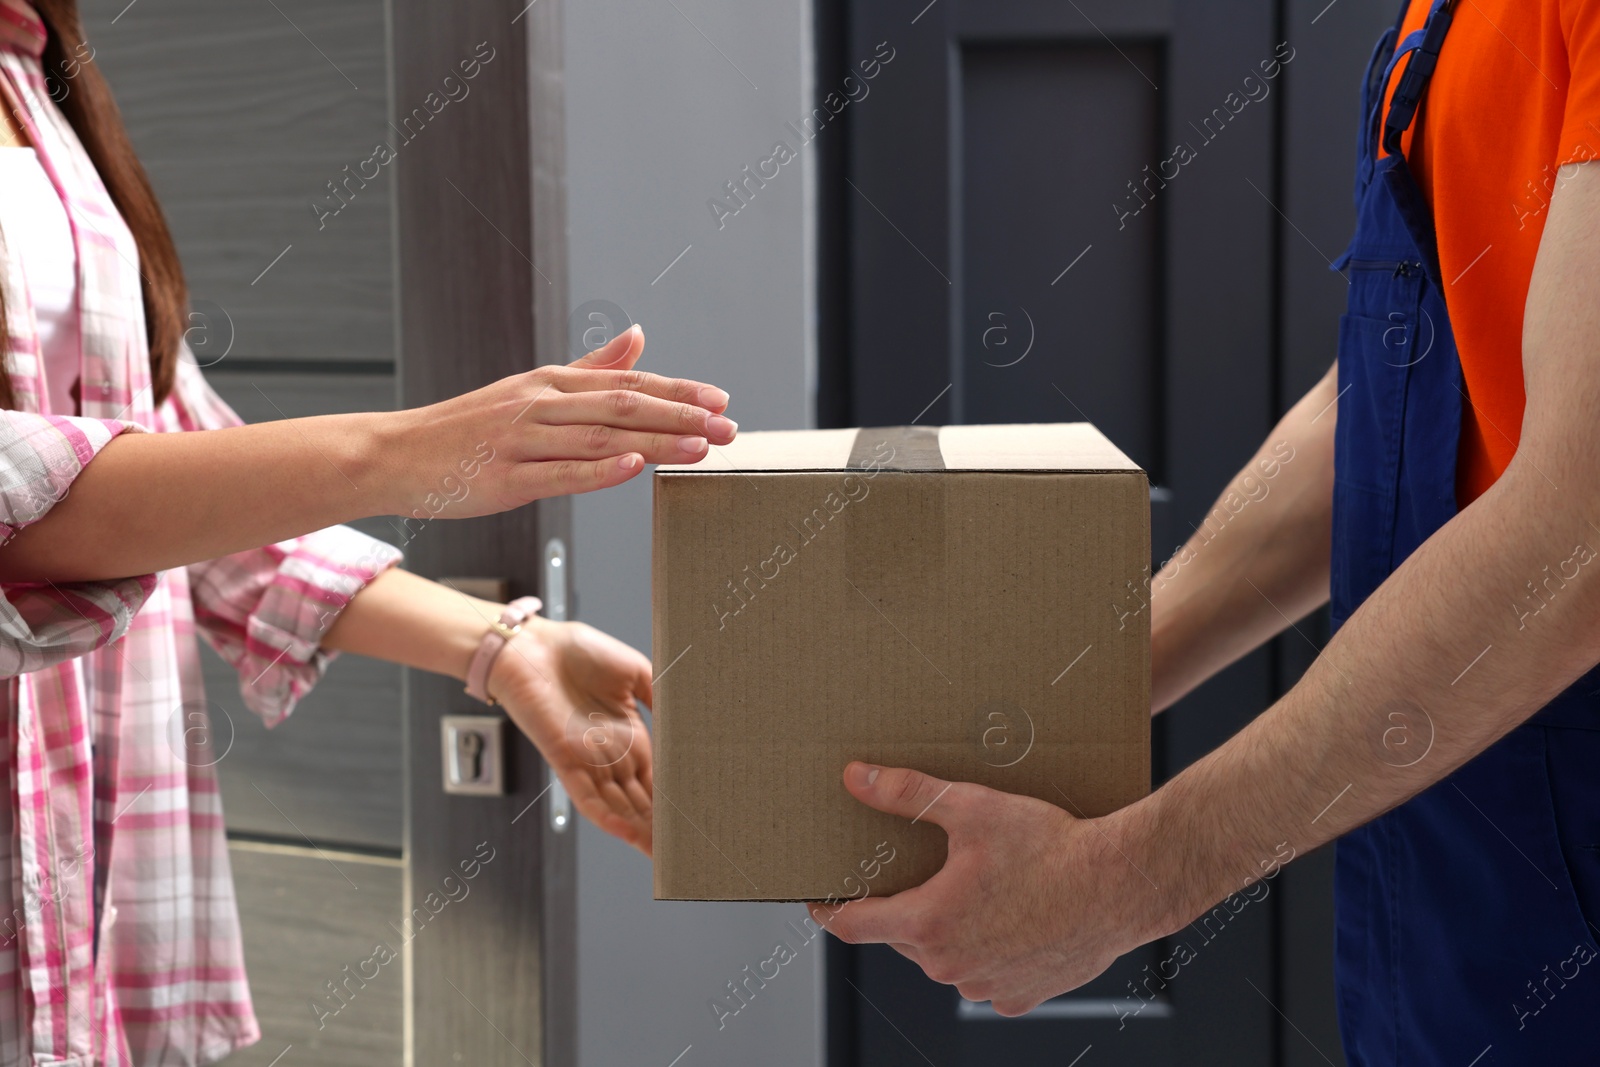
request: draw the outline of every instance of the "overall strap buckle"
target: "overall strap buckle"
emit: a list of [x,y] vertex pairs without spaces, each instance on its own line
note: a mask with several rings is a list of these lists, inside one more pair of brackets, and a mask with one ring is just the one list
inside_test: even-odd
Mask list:
[[1398,49],[1392,64],[1408,51],[1412,56],[1392,97],[1389,109],[1385,117],[1382,142],[1384,151],[1390,155],[1401,155],[1401,136],[1410,127],[1436,67],[1440,51],[1453,17],[1454,0],[1435,0],[1420,35],[1420,41],[1411,48]]

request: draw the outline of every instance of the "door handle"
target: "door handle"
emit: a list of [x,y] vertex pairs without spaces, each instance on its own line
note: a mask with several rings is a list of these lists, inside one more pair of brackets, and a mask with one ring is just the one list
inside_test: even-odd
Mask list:
[[[544,547],[541,591],[544,595],[544,616],[553,621],[566,621],[568,613],[567,585],[568,581],[568,563],[566,546],[560,538],[552,538]],[[564,833],[571,824],[571,799],[560,780],[553,775],[549,787],[550,794],[549,812],[550,828],[557,833]]]

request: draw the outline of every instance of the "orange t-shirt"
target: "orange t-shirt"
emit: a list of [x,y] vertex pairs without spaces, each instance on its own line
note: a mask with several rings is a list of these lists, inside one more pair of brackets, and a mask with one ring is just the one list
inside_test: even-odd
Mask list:
[[[1525,401],[1521,343],[1524,312],[1534,260],[1561,164],[1600,158],[1600,0],[1456,0],[1454,18],[1417,119],[1403,141],[1406,156],[1433,211],[1445,299],[1457,343],[1470,405],[1464,409],[1457,481],[1459,502],[1463,507],[1490,486],[1506,468],[1519,440]],[[1400,37],[1422,26],[1431,4],[1426,0],[1411,0]],[[1390,79],[1391,95],[1408,60],[1403,60]]]

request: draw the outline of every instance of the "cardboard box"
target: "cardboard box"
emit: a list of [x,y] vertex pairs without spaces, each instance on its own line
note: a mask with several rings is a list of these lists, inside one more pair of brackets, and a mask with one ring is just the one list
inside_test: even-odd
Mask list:
[[654,478],[655,888],[656,899],[813,900],[894,893],[926,881],[944,862],[946,834],[930,821],[898,818],[863,807],[842,787],[842,770],[854,758],[1037,797],[1086,817],[1108,813],[1145,795],[1149,787],[1149,501],[1146,475],[1089,424],[748,432],[697,466],[660,466]]

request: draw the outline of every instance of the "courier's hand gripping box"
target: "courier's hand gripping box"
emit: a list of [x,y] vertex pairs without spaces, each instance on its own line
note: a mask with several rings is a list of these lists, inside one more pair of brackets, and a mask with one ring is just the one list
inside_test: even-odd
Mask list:
[[658,899],[818,900],[894,893],[924,882],[944,863],[946,834],[929,819],[907,820],[866,808],[843,789],[842,770],[851,759],[907,768],[1041,799],[1079,816],[1100,816],[1144,796],[1149,786],[1149,500],[1146,475],[1089,424],[1053,424],[746,433],[696,466],[660,466],[654,479],[653,648],[655,667],[655,894]]

